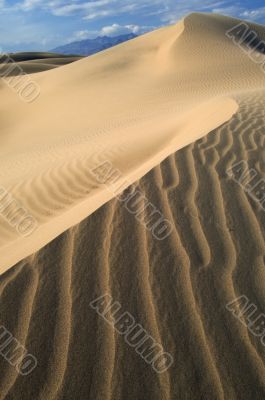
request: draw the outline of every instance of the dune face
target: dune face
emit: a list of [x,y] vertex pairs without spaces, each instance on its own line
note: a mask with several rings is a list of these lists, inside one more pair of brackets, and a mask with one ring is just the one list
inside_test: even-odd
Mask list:
[[188,17],[175,26],[164,28],[135,39],[98,54],[56,69],[32,75],[32,79],[39,89],[39,96],[29,104],[3,82],[1,86],[2,100],[0,107],[3,116],[1,142],[1,184],[21,206],[26,214],[32,216],[39,224],[33,235],[21,237],[8,221],[0,228],[0,244],[2,251],[2,271],[42,247],[65,230],[82,220],[114,196],[104,185],[96,181],[91,171],[106,160],[119,170],[122,178],[116,182],[116,195],[124,180],[130,185],[175,151],[199,138],[231,118],[238,106],[234,96],[237,92],[256,89],[265,83],[264,75],[259,66],[251,61],[225,34],[227,29],[232,28],[237,21],[216,16],[199,16],[195,14]]
[[[6,354],[1,358],[0,399],[181,400],[257,400],[265,397],[263,314],[264,306],[264,231],[265,215],[263,207],[264,151],[264,104],[265,76],[261,62],[254,62],[247,53],[249,42],[245,41],[238,47],[228,34],[241,21],[216,15],[192,14],[178,24],[158,30],[88,58],[30,76],[40,89],[40,95],[28,104],[5,81],[0,82],[1,104],[0,170],[1,177],[0,198],[1,224],[0,228],[1,272],[1,324],[9,332],[0,331],[0,352],[3,338],[12,334],[36,364],[29,375],[22,375],[30,365],[19,365]],[[159,363],[150,358],[135,344],[136,338],[129,334],[129,326],[141,328],[155,346],[163,351],[164,359]],[[265,39],[265,27],[249,24],[260,40]],[[243,314],[234,301],[241,296],[247,300]],[[157,210],[151,216],[144,212],[145,200]],[[263,61],[258,47],[252,55]]]

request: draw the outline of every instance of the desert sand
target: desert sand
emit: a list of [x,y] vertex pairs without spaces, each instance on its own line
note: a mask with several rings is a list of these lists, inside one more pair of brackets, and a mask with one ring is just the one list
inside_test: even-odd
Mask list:
[[[53,69],[59,66],[67,64],[78,60],[83,57],[77,56],[69,56],[58,54],[52,53],[48,53],[38,52],[40,53],[32,52],[22,52],[20,53],[14,53],[8,54],[14,63],[18,66],[20,66],[23,71],[28,74],[31,74],[48,70]],[[0,60],[0,72],[1,76],[6,73],[10,65],[11,64],[6,62],[6,57],[2,57]],[[13,69],[15,70],[9,72],[8,75],[11,76],[18,75],[19,72],[18,69]]]
[[[264,210],[225,172],[235,162],[243,160],[264,179],[264,105],[265,75],[259,64],[254,62],[226,36],[226,32],[240,21],[217,15],[191,14],[174,26],[163,28],[93,56],[30,76],[41,88],[40,96],[30,104],[25,102],[4,82],[0,82],[1,115],[0,164],[1,185],[37,220],[37,227],[30,236],[19,235],[6,216],[1,219],[0,236],[1,266],[1,322],[37,359],[38,365],[29,376],[22,376],[1,356],[0,399],[43,400],[59,399],[96,400],[220,400],[259,400],[265,397],[265,347],[247,328],[226,309],[226,304],[243,293],[263,311],[265,307],[264,286],[265,279]],[[91,308],[90,302],[108,292],[173,358],[174,362],[164,373],[158,374],[125,342],[123,337]],[[172,225],[172,233],[160,241],[124,207],[116,196],[133,183]],[[96,180],[92,172],[106,160],[122,173],[114,183],[115,191]],[[261,39],[265,39],[265,28],[251,24]],[[140,211],[142,204],[134,205]]]

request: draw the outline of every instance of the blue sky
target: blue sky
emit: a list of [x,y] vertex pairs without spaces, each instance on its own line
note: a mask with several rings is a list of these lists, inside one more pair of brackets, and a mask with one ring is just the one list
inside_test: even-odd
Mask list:
[[89,1],[79,0],[68,1],[64,0],[0,0],[0,46],[3,51],[34,50],[47,50],[59,45],[73,41],[104,35],[114,36],[120,34],[131,32],[139,34],[157,27],[173,23],[192,11],[215,12],[255,21],[259,23],[265,23],[265,5],[264,0],[247,0],[235,1],[225,0],[221,1],[199,0],[93,0]]

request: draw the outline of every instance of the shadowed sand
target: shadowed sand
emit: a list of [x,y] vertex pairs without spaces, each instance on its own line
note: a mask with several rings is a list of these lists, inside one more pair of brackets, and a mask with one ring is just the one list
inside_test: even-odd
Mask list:
[[[78,60],[84,57],[79,56],[70,56],[52,53],[32,52],[22,52],[20,53],[13,53],[9,54],[10,59],[18,66],[22,69],[24,73],[31,74],[48,70],[56,68],[59,66],[66,65],[70,63]],[[19,72],[19,68],[14,68],[12,71],[8,72],[10,67],[10,63],[6,62],[6,57],[2,56],[0,59],[0,76],[7,74],[11,76],[17,75]]]
[[[265,76],[258,65],[253,62],[225,36],[226,30],[235,25],[237,21],[226,17],[192,14],[176,27],[162,29],[92,57],[55,70],[35,75],[43,90],[42,96],[28,110],[3,88],[8,104],[1,103],[1,109],[5,108],[1,154],[7,154],[1,164],[1,180],[39,221],[39,229],[28,238],[16,238],[8,226],[1,226],[3,272],[35,249],[41,249],[23,260],[3,274],[0,281],[1,305],[1,322],[38,359],[38,366],[29,377],[23,377],[0,356],[0,399],[161,400],[248,400],[265,398],[265,347],[226,308],[226,304],[241,294],[247,295],[263,312],[265,307],[264,288],[264,239],[265,213],[225,171],[236,161],[244,160],[264,178],[264,109]],[[108,292],[174,357],[174,364],[160,376],[89,306],[90,301]],[[165,240],[159,241],[103,187],[96,185],[88,171],[107,157],[123,173],[172,224],[173,230]],[[13,121],[8,115],[15,103],[17,119]],[[61,105],[70,86],[72,90],[72,98]],[[28,143],[17,143],[19,133]],[[39,129],[35,140],[34,129],[38,123]],[[51,106],[59,108],[52,115]],[[58,236],[69,225],[70,229]]]

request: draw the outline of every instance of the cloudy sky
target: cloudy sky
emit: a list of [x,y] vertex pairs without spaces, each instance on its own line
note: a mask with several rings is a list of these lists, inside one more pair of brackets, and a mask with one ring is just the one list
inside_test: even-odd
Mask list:
[[161,26],[173,23],[191,11],[212,12],[220,13],[254,21],[265,24],[265,5],[264,0],[246,0],[236,1],[224,0],[218,1],[202,0],[93,0],[89,1],[79,0],[25,0],[21,1],[15,0],[0,0],[0,46],[3,51],[34,50],[47,50],[59,45],[73,41],[104,35],[114,36],[120,34],[131,32],[138,34]]

